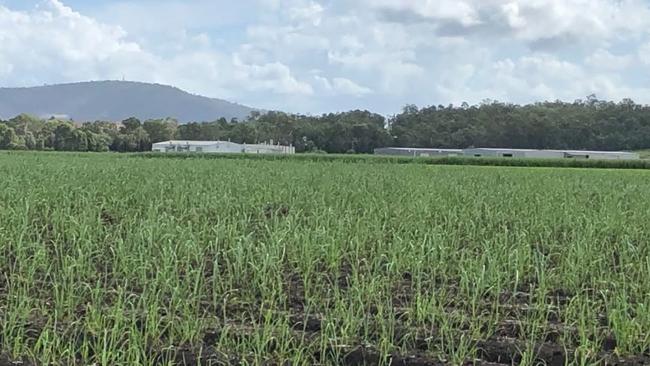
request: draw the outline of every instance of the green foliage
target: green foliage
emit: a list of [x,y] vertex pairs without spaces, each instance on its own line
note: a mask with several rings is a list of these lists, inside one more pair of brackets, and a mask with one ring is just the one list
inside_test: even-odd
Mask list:
[[90,123],[85,123],[81,126],[77,126],[73,122],[54,119],[42,120],[26,115],[20,115],[6,122],[0,121],[0,149],[13,149],[72,151],[92,151],[96,152],[109,151],[151,151],[151,139],[150,134],[157,139],[164,139],[175,136],[177,123],[172,120],[166,120],[146,121],[143,125],[139,120],[132,118],[125,120],[120,126],[114,123],[102,121]]
[[[186,140],[218,140],[245,143],[270,142],[294,146],[299,153],[322,151],[332,154],[371,154],[375,148],[388,146],[449,148],[492,147],[553,149],[622,150],[650,149],[650,106],[639,105],[627,99],[617,103],[600,101],[591,97],[585,101],[579,100],[573,103],[555,102],[538,103],[524,106],[487,101],[479,105],[433,106],[422,108],[412,105],[405,106],[402,112],[387,119],[379,114],[359,110],[315,116],[291,114],[274,111],[263,113],[255,112],[245,121],[219,119],[211,122],[197,122],[180,125],[173,118],[142,121],[135,118],[126,119],[118,126],[109,122],[98,121],[77,126],[68,121],[52,120],[45,121],[26,115],[20,115],[8,121],[0,123],[12,128],[16,136],[10,147],[0,147],[6,149],[64,150],[69,151],[100,151],[107,150],[125,152],[150,151],[152,143],[175,139]],[[100,137],[73,133],[74,128],[92,132]],[[106,143],[105,147],[99,147],[96,143]]]
[[13,149],[17,144],[17,136],[13,128],[6,125],[0,124],[0,149]]
[[[507,168],[386,163],[389,159],[353,156],[307,155],[295,158],[205,159],[139,159],[113,154],[12,152],[0,152],[0,363],[40,365],[207,365],[211,364],[292,365],[414,364],[621,365],[647,365],[650,340],[650,255],[647,198],[650,187],[647,171]],[[350,164],[345,160],[374,162]]]
[[320,150],[330,153],[372,153],[375,148],[385,146],[391,143],[391,139],[385,127],[386,122],[383,116],[366,111],[355,111],[333,114],[328,114],[317,117],[287,114],[287,113],[271,111],[267,113],[253,113],[248,121],[241,123],[229,123],[224,120],[206,123],[192,123],[180,126],[178,130],[178,138],[182,140],[228,140],[240,143],[274,142],[279,144],[296,146],[296,152],[309,152]]
[[142,126],[148,135],[151,143],[164,142],[162,141],[174,140],[176,136],[178,127],[178,121],[171,119],[160,119],[156,120],[149,120],[144,122],[143,126]]
[[396,146],[413,147],[465,148],[470,147],[498,147],[552,149],[627,150],[636,150],[650,147],[650,107],[636,104],[629,100],[624,100],[619,103],[601,101],[591,98],[586,101],[579,100],[573,103],[553,102],[538,103],[522,106],[488,101],[480,105],[459,107],[447,106],[435,106],[419,109],[414,106],[408,106],[399,114],[390,120],[390,129]]

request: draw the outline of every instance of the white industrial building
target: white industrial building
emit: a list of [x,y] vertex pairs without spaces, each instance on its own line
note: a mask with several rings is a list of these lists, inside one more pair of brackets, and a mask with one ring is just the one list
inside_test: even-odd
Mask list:
[[635,160],[640,159],[639,154],[630,152],[614,151],[592,151],[570,150],[548,150],[526,149],[494,148],[443,149],[433,148],[413,148],[391,147],[378,148],[373,151],[377,155],[392,155],[418,157],[441,156],[460,156],[485,157],[528,158],[565,159],[565,158],[580,159],[603,160]]
[[172,153],[183,152],[208,153],[241,153],[264,154],[295,154],[295,147],[291,146],[268,144],[240,144],[227,141],[183,141],[173,140],[152,144],[152,152]]
[[390,147],[386,147],[384,148],[380,148],[374,149],[374,154],[379,155],[388,155],[407,156],[418,157],[441,156],[456,156],[463,155],[463,149],[448,149],[426,148],[412,148]]
[[526,158],[536,158],[557,159],[568,158],[577,159],[610,160],[635,160],[641,158],[638,154],[629,152],[613,151],[591,151],[569,150],[546,150],[524,149],[494,148],[471,148],[463,150],[465,156],[484,157]]

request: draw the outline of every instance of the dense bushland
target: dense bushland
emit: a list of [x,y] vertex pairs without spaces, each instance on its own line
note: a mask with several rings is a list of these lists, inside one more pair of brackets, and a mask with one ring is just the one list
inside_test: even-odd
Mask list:
[[288,114],[280,112],[254,113],[245,121],[219,119],[212,122],[199,122],[180,125],[173,119],[150,120],[142,122],[133,118],[117,123],[102,121],[78,124],[69,121],[43,120],[24,115],[0,123],[0,149],[58,150],[63,151],[149,151],[152,143],[173,139],[188,140],[228,140],[241,143],[271,142],[296,146],[297,152],[372,153],[374,148],[386,146],[459,148],[476,147],[544,148],[565,149],[634,150],[650,148],[650,107],[627,100],[617,103],[600,101],[590,98],[572,103],[556,102],[538,103],[524,106],[494,102],[488,102],[473,106],[432,106],[420,109],[414,106],[406,106],[401,113],[388,118],[366,111],[354,111],[313,116]]

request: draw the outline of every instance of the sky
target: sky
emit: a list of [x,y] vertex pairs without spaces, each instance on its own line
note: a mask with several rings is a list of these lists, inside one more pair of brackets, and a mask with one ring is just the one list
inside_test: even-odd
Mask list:
[[189,92],[271,110],[315,114],[365,108],[385,115],[397,113],[406,105],[474,104],[489,100],[517,103],[557,100],[573,101],[594,94],[599,98],[618,101],[626,97],[640,103],[650,103],[650,0],[116,0],[0,0],[0,86],[13,87],[108,79],[153,82],[176,86]]

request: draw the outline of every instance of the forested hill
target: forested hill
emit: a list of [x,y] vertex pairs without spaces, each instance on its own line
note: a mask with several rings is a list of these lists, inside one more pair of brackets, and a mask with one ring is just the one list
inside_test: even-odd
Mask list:
[[100,120],[111,121],[120,121],[130,117],[135,117],[143,120],[155,118],[171,117],[181,122],[215,120],[222,117],[229,119],[234,118],[245,119],[253,109],[222,100],[208,98],[187,93],[177,88],[163,85],[120,81],[99,81],[26,88],[0,88],[0,117],[9,118],[24,113],[41,117],[50,116],[65,116],[79,122]]
[[63,120],[44,120],[24,115],[0,123],[0,149],[37,149],[87,151],[138,151],[149,150],[152,143],[171,139],[194,140],[226,140],[249,143],[268,141],[295,146],[298,152],[371,153],[374,148],[387,146],[457,148],[478,147],[497,147],[555,149],[634,150],[650,149],[650,107],[625,100],[615,103],[588,98],[571,103],[549,102],[521,106],[494,102],[488,102],[473,106],[434,106],[423,108],[408,106],[400,113],[389,118],[367,111],[354,111],[316,116],[310,116],[273,112],[262,114],[254,111],[246,121],[238,123],[223,118],[215,121],[180,124],[172,119],[142,120],[131,118],[119,124],[100,121],[79,126]]

